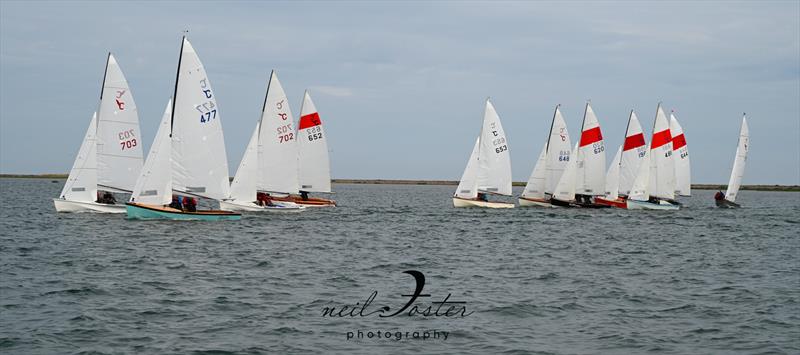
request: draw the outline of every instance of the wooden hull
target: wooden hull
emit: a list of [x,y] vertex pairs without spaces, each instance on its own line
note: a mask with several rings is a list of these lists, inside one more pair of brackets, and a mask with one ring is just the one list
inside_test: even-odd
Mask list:
[[627,199],[626,199],[619,197],[615,200],[609,200],[601,197],[597,197],[596,196],[595,201],[596,204],[605,205],[618,208],[627,209]]
[[306,207],[294,204],[290,205],[289,204],[272,206],[260,206],[253,202],[224,201],[219,201],[220,210],[229,211],[252,212],[299,212],[307,209]]
[[309,207],[335,207],[337,203],[333,200],[318,198],[309,197],[307,200],[303,200],[301,196],[295,195],[290,195],[283,197],[277,197],[271,196],[272,201],[287,202],[291,202],[302,206]]
[[471,207],[494,208],[513,208],[516,206],[512,203],[494,202],[467,199],[452,197],[454,207]]
[[66,212],[79,213],[83,212],[98,213],[116,213],[120,214],[126,212],[126,206],[119,204],[103,204],[95,202],[89,202],[71,201],[58,198],[54,198],[53,200],[55,208],[57,212]]
[[518,202],[520,207],[542,207],[553,208],[558,207],[551,203],[549,199],[541,199],[533,198],[519,197]]
[[677,210],[681,207],[679,205],[675,205],[664,201],[661,201],[657,203],[653,203],[648,201],[641,201],[629,199],[627,201],[627,209],[632,210]]
[[721,199],[723,200],[715,200],[716,206],[722,208],[739,208],[742,206],[734,202],[729,201],[725,199]]
[[130,219],[159,219],[182,220],[200,220],[207,221],[230,220],[240,220],[242,214],[228,211],[212,210],[199,211],[193,212],[183,211],[169,207],[142,204],[130,202],[126,203],[127,217]]

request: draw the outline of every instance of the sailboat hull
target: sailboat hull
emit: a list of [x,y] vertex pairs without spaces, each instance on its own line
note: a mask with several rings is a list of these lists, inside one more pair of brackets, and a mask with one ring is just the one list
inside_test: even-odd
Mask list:
[[128,219],[159,219],[182,220],[202,220],[207,221],[230,220],[240,220],[242,214],[228,211],[214,210],[209,210],[192,212],[184,211],[168,207],[141,204],[128,202],[126,206],[127,215]]
[[721,200],[715,200],[716,206],[722,208],[739,208],[742,206],[736,203],[723,199]]
[[558,207],[550,203],[550,199],[541,199],[533,198],[519,197],[518,202],[520,207],[542,207],[553,208]]
[[333,200],[321,198],[313,198],[311,197],[304,201],[301,196],[293,195],[290,195],[282,197],[272,197],[273,201],[289,202],[308,207],[336,207],[336,202]]
[[468,199],[453,197],[453,203],[454,207],[471,207],[494,208],[515,208],[515,205],[511,203],[495,202],[484,201]]
[[95,202],[88,202],[72,201],[58,198],[54,198],[53,200],[55,208],[57,212],[67,212],[78,213],[82,212],[101,213],[117,213],[119,214],[127,212],[125,205],[115,204],[103,204]]
[[233,200],[231,201],[220,201],[219,205],[221,210],[228,211],[253,212],[299,212],[304,210],[307,208],[299,205],[279,204],[272,206],[260,206],[253,202],[241,202]]
[[627,209],[632,210],[677,210],[681,207],[679,205],[675,205],[664,201],[660,201],[659,203],[654,203],[647,201],[641,201],[629,199],[627,201]]
[[626,199],[619,197],[617,199],[613,200],[606,199],[601,197],[595,197],[594,201],[596,204],[625,209],[627,208],[627,199]]

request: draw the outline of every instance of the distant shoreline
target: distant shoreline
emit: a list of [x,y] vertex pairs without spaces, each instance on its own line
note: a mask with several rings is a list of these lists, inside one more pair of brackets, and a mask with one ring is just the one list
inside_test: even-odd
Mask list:
[[[345,184],[379,184],[402,185],[457,185],[459,181],[447,180],[414,180],[392,179],[332,179],[332,183]],[[741,190],[770,191],[783,191],[800,192],[800,185],[742,185]],[[66,179],[68,174],[0,174],[0,178],[28,178],[51,179]],[[725,184],[693,184],[691,189],[704,190],[718,190],[721,186],[725,187]],[[513,186],[524,186],[526,182],[514,182]]]

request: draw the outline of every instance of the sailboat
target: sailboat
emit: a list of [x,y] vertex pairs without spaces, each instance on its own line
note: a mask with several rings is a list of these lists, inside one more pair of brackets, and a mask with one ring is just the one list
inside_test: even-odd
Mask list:
[[[608,206],[595,203],[592,199],[605,193],[605,154],[603,138],[599,122],[589,102],[586,103],[580,138],[575,158],[575,173],[569,175],[565,173],[561,179],[568,178],[564,183],[567,191],[574,191],[571,195],[571,199],[566,200],[558,196],[554,197],[551,201],[555,206],[568,207],[603,208]],[[574,189],[567,186],[571,183],[575,185]]]
[[130,193],[140,172],[143,161],[137,109],[128,84],[113,54],[109,53],[103,80],[98,111],[93,116],[65,185],[59,198],[53,199],[57,212],[82,212],[125,213],[125,205],[114,203],[111,192]]
[[137,219],[210,220],[239,220],[242,214],[227,211],[215,210],[195,210],[187,205],[177,206],[165,206],[172,198],[173,192],[181,196],[221,200],[229,196],[228,168],[221,122],[215,96],[205,70],[190,42],[183,36],[173,99],[167,106],[150,152],[135,187],[130,201],[126,204],[128,218]]
[[327,143],[327,136],[324,132],[322,121],[309,93],[305,91],[297,130],[298,160],[299,196],[294,194],[283,197],[274,197],[274,200],[291,202],[308,207],[332,207],[337,205],[334,200],[316,197],[308,197],[308,192],[331,193],[331,186],[330,167]]
[[565,121],[560,110],[560,105],[557,105],[552,119],[551,126],[547,141],[543,147],[538,159],[522,194],[518,200],[520,206],[556,207],[550,201],[554,193],[555,188],[561,178],[569,160],[571,144]]
[[673,111],[670,115],[670,131],[672,138],[672,144],[675,173],[675,195],[688,197],[691,196],[691,176],[689,152],[683,129],[676,118]]
[[640,165],[645,155],[647,149],[643,132],[637,116],[631,109],[626,130],[624,142],[619,152],[619,159],[615,156],[614,161],[609,168],[606,179],[606,196],[594,198],[596,203],[609,205],[614,207],[623,208],[627,207],[626,201],[631,189]]
[[726,192],[723,196],[719,196],[719,192],[715,198],[715,202],[718,207],[731,208],[737,208],[741,206],[735,202],[740,188],[749,149],[749,130],[745,114],[743,115],[739,138],[734,162],[730,178]]
[[452,200],[455,207],[514,208],[514,204],[492,201],[488,201],[487,194],[511,196],[512,188],[510,157],[507,140],[498,115],[491,102],[488,98],[486,101],[481,132],[476,141],[464,172]]
[[[266,193],[258,191],[261,183],[261,190],[272,191],[292,191],[296,185],[286,184],[296,178],[296,158],[292,147],[295,141],[291,118],[285,94],[276,75],[273,70],[270,77],[261,116],[252,134],[242,159],[232,182],[230,198],[220,201],[220,209],[231,211],[300,211],[306,208],[290,202],[274,203],[275,197],[267,197]],[[279,163],[272,165],[265,164],[275,160]],[[270,127],[262,130],[262,126]]]
[[658,104],[651,141],[633,184],[627,203],[627,209],[644,209],[675,210],[679,209],[679,205],[669,202],[674,200],[675,186],[675,176],[673,159],[672,138],[668,121],[660,103]]

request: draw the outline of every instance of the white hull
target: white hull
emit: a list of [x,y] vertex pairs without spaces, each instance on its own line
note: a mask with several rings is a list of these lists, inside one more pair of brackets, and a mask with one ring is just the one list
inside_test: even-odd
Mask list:
[[652,210],[677,210],[681,207],[679,205],[675,205],[664,201],[660,201],[659,203],[653,203],[646,201],[637,201],[639,200],[627,199],[627,209],[632,210],[645,210],[643,209]]
[[472,207],[495,208],[513,208],[516,206],[512,203],[494,202],[483,201],[464,199],[453,197],[453,203],[454,207]]
[[231,211],[261,212],[299,212],[305,210],[306,208],[293,203],[289,203],[283,202],[274,206],[260,206],[252,202],[221,201],[220,202],[220,210]]
[[54,197],[53,201],[57,212],[75,212],[110,213],[126,213],[126,206],[118,204],[103,204],[95,202],[87,202],[71,201]]
[[559,207],[552,204],[548,201],[543,201],[527,199],[522,197],[521,196],[518,200],[518,202],[520,207],[541,207],[554,208]]

